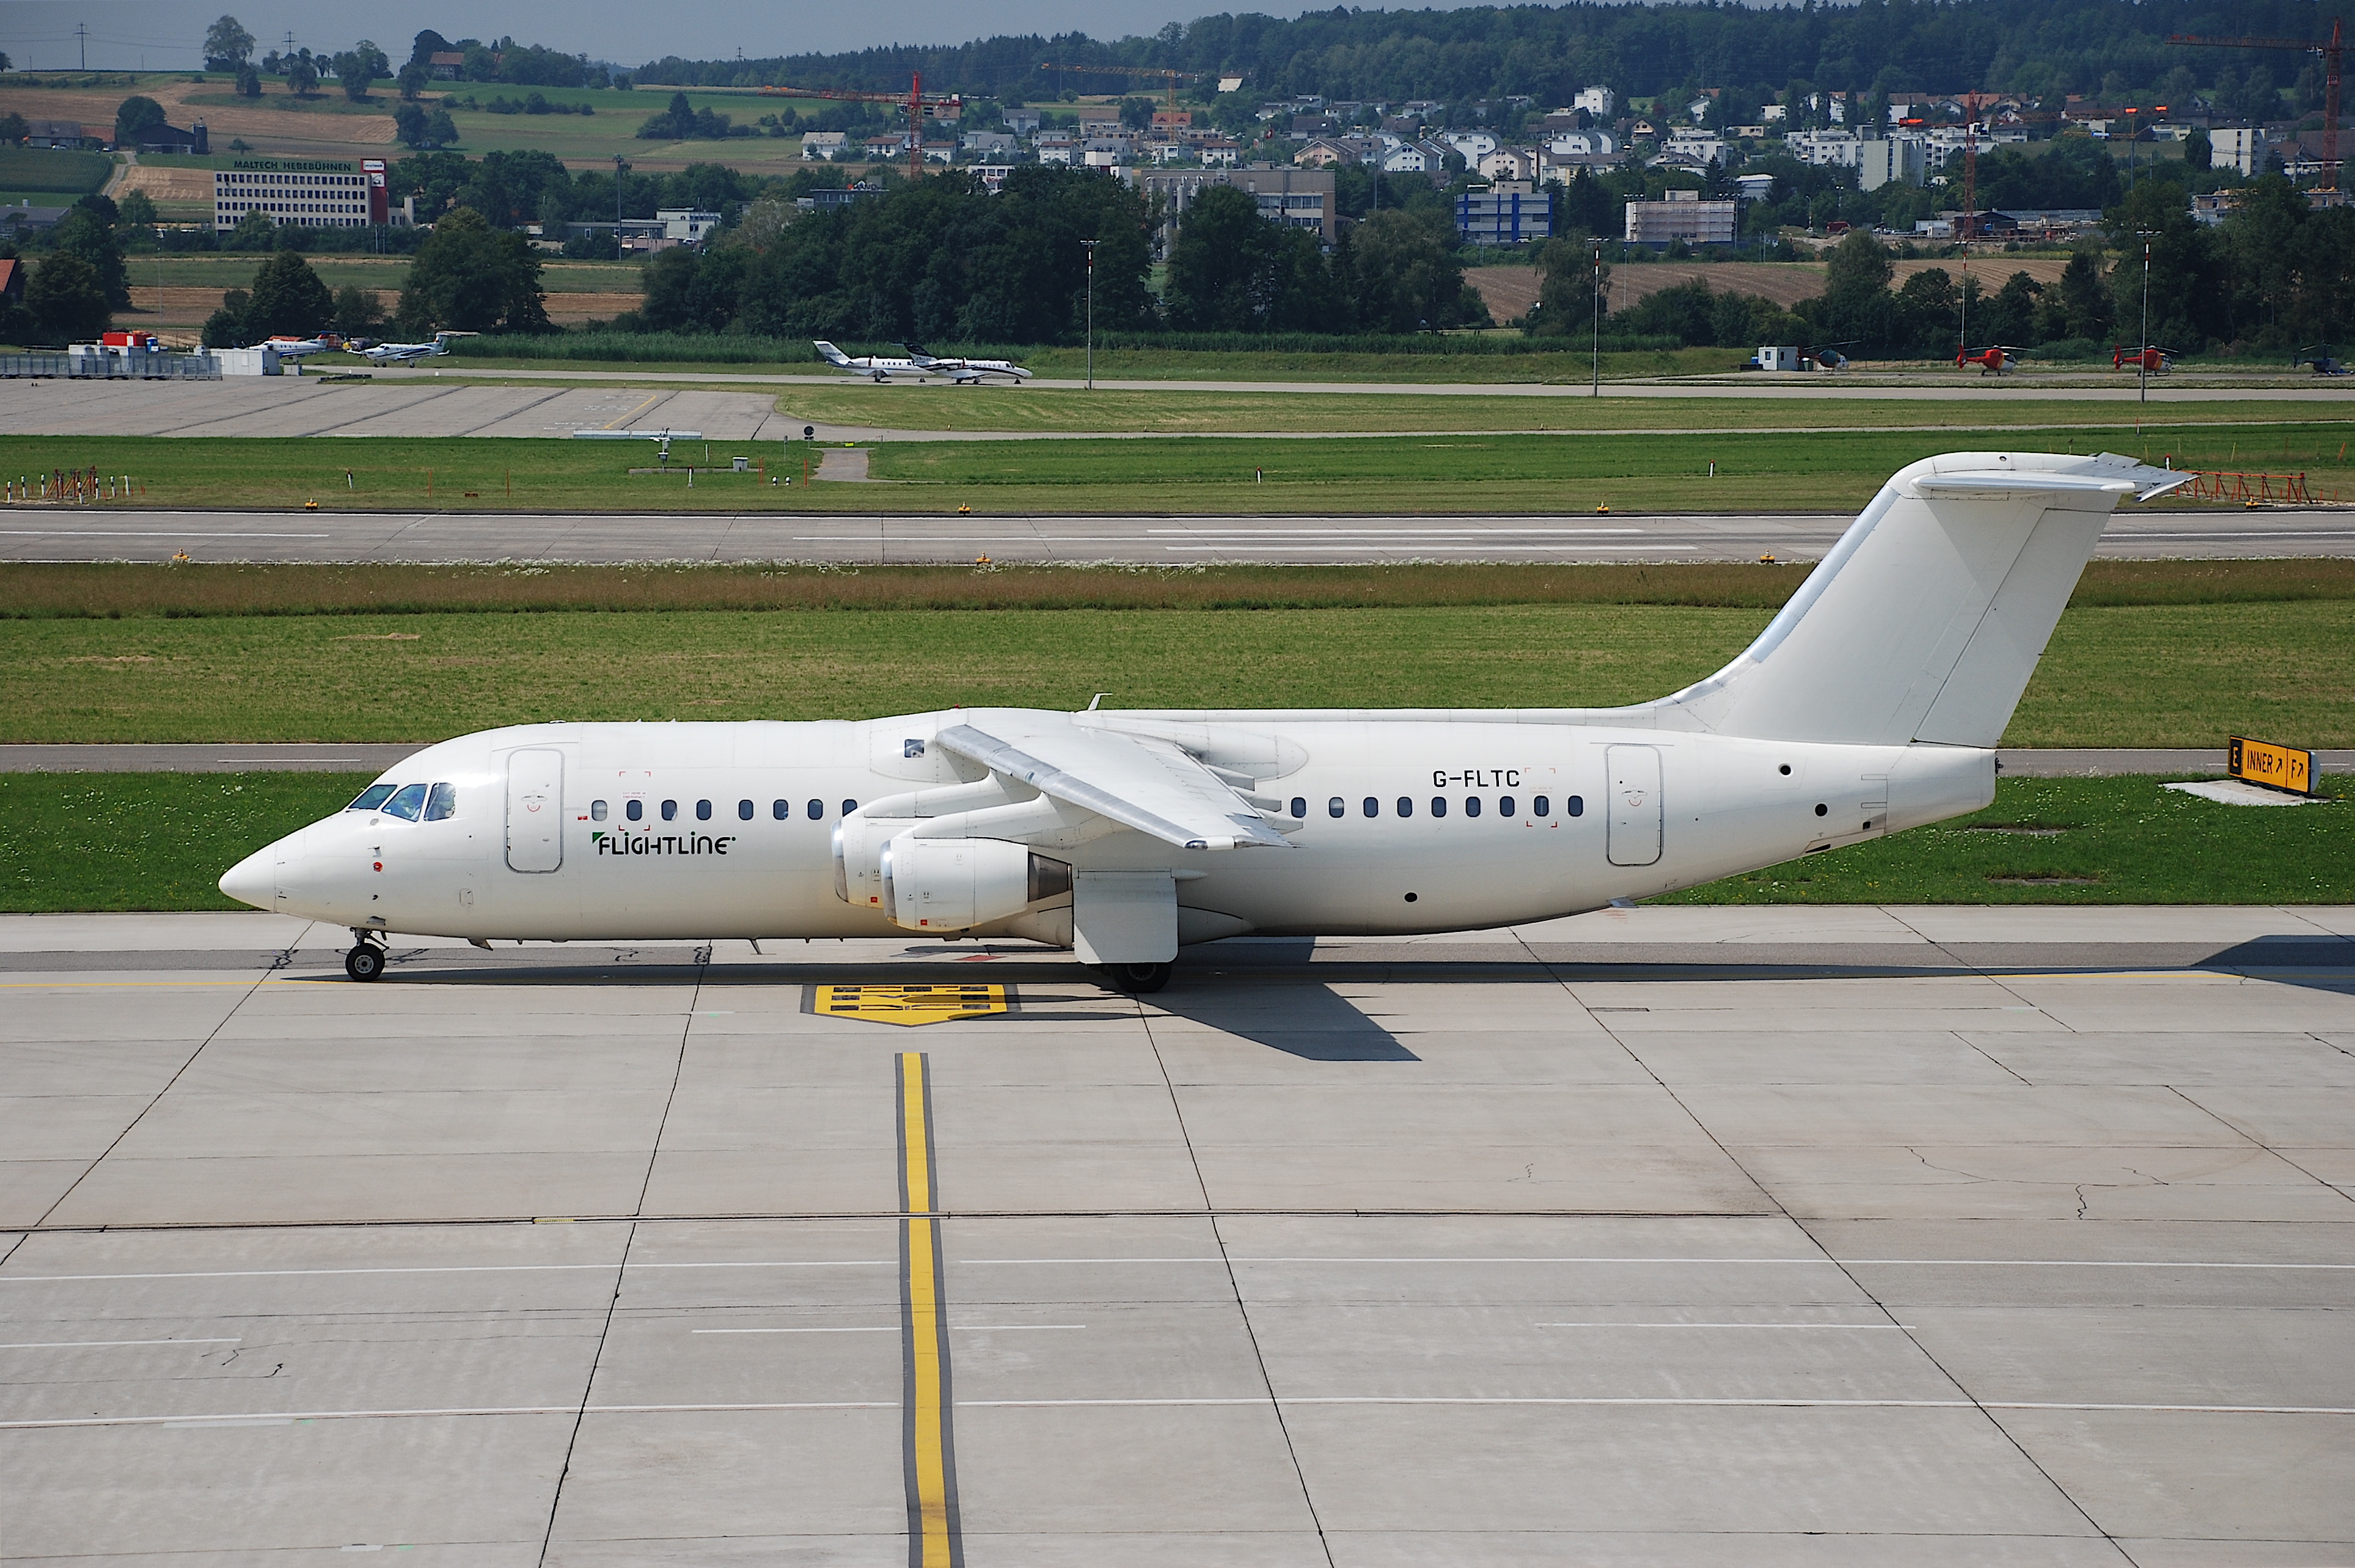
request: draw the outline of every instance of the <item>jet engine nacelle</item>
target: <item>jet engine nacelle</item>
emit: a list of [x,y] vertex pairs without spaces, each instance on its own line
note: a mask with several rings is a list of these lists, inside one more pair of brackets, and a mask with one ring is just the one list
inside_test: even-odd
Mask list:
[[1003,840],[976,838],[924,838],[904,832],[884,844],[880,857],[883,907],[890,920],[903,928],[934,933],[964,931],[1018,914],[1034,903],[1070,893],[1073,883],[1070,864],[1036,854],[1026,846]]
[[882,867],[883,848],[896,836],[906,832],[910,825],[906,818],[872,818],[857,812],[846,816],[832,835],[832,850],[835,891],[838,899],[858,908],[889,908]]

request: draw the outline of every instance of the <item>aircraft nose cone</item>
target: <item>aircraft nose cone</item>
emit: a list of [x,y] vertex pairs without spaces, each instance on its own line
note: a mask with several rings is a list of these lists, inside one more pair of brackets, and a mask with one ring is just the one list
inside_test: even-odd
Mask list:
[[273,909],[276,896],[276,862],[278,848],[273,845],[247,857],[233,867],[219,879],[218,887],[226,896],[264,910]]

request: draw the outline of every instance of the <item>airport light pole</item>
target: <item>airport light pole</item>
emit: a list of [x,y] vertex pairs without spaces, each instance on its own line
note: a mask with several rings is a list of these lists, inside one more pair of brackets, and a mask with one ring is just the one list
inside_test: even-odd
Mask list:
[[2147,406],[2148,361],[2150,350],[2147,327],[2149,279],[2152,240],[2156,231],[2137,231],[2144,240],[2141,320],[2137,357],[2138,371],[2138,400]]
[[1599,325],[1601,312],[1601,243],[1598,240],[1593,245],[1593,274],[1591,338],[1591,396],[1599,398]]
[[1096,247],[1103,241],[1097,239],[1086,239],[1080,241],[1086,252],[1087,303],[1086,307],[1086,385],[1088,389],[1092,389],[1092,283],[1093,258]]

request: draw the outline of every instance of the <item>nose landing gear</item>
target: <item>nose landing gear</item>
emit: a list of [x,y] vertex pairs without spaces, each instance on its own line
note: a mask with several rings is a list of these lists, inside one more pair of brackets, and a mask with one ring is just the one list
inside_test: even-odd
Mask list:
[[346,954],[345,964],[347,976],[355,981],[368,982],[378,979],[383,972],[386,953],[380,945],[356,933],[356,944]]

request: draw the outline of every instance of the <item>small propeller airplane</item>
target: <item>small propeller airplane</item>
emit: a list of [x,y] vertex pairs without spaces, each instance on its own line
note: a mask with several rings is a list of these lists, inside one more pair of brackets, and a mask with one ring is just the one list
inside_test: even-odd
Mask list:
[[1847,343],[1803,350],[1803,358],[1811,359],[1817,368],[1828,371],[1843,368],[1849,363],[1849,357],[1839,350],[1857,340],[1850,340]]
[[346,346],[346,351],[358,353],[374,364],[382,365],[410,362],[424,357],[447,354],[450,342],[456,337],[472,334],[446,330],[436,333],[432,341],[409,344],[379,343],[362,347]]
[[2336,357],[2328,345],[2318,345],[2300,349],[2300,357],[2294,361],[2294,368],[2311,368],[2318,376],[2343,376],[2350,373],[2349,367]]
[[1999,375],[2005,370],[2014,368],[2017,362],[2017,350],[2004,346],[1994,346],[1984,349],[1973,350],[1966,348],[1958,349],[1955,360],[1957,368],[1979,367],[1983,375]]
[[1005,376],[1018,386],[1034,372],[1005,359],[980,359],[963,357],[942,357],[930,355],[920,343],[900,344],[920,370],[946,376],[954,384],[980,385],[986,376]]
[[2114,369],[2134,368],[2153,374],[2165,374],[2170,369],[2175,355],[2165,347],[2146,345],[2134,347],[2114,347]]

